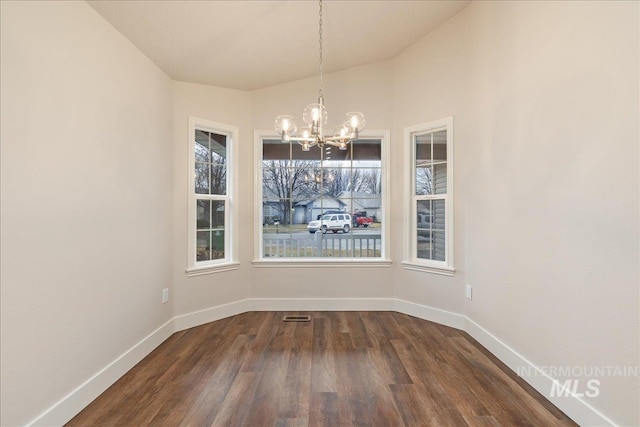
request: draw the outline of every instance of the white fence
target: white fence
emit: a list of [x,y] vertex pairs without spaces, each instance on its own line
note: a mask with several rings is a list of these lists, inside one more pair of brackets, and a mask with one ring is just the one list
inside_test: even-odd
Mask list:
[[315,234],[302,233],[275,235],[263,235],[263,257],[287,257],[291,258],[306,257],[381,257],[381,235],[377,233],[340,233],[336,234],[316,232]]

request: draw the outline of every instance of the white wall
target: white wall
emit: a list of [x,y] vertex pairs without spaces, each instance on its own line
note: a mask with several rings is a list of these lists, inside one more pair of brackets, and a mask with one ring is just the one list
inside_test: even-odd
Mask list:
[[[467,148],[470,138],[464,123],[468,122],[470,114],[470,105],[464,101],[469,91],[466,75],[468,62],[463,29],[457,27],[452,35],[450,29],[455,21],[454,17],[394,60],[394,135],[399,142],[403,139],[404,128],[452,116],[454,117],[454,186],[454,255],[454,267],[456,271],[453,277],[406,270],[401,266],[397,266],[394,273],[395,296],[400,299],[457,313],[464,313],[464,284],[467,276],[466,259],[467,255],[465,219],[466,209],[465,202],[467,181],[463,178]],[[395,260],[402,260],[404,255],[403,227],[412,215],[407,209],[408,195],[399,191],[393,193],[393,216],[403,220],[394,222],[395,230],[394,235],[399,236],[394,254]],[[399,172],[395,175],[396,182],[404,182],[404,172],[408,165],[408,151],[398,150],[393,163],[393,169]]]
[[[463,306],[465,314],[537,366],[638,366],[639,355],[638,268],[639,250],[638,75],[638,2],[474,2],[464,11],[400,55],[395,62],[396,135],[405,126],[454,114],[455,118],[456,170],[456,279],[440,279],[408,272],[395,278],[397,295],[439,306],[450,305],[453,297],[463,302],[462,280],[474,286],[474,299]],[[600,396],[586,401],[620,425],[639,425],[637,377],[601,378]],[[584,391],[587,378],[582,377],[580,391]]]
[[[350,298],[359,299],[391,297],[393,292],[392,269],[388,267],[340,268],[256,268],[252,270],[251,298]],[[388,61],[329,74],[324,76],[323,93],[328,113],[328,126],[341,124],[346,113],[350,111],[362,111],[367,119],[366,130],[390,130],[393,124],[392,83],[393,64]],[[252,92],[252,124],[255,129],[272,131],[276,116],[290,113],[298,122],[302,123],[302,113],[306,105],[317,101],[319,79],[315,77],[263,89]],[[396,155],[396,150],[402,141],[391,139],[391,156]],[[254,180],[253,163],[245,165]],[[251,209],[260,209],[252,198]],[[252,239],[243,243],[252,249]]]
[[2,338],[1,425],[9,426],[26,424],[173,316],[170,305],[161,305],[161,289],[171,286],[172,217],[171,206],[171,80],[84,2],[2,2],[1,7],[1,275],[1,322]]
[[[250,125],[251,100],[248,92],[180,82],[173,82],[174,111],[173,116],[173,182],[174,252],[173,267],[174,296],[173,301],[175,315],[183,315],[245,299],[249,294],[249,277],[251,265],[253,229],[253,206],[252,191],[246,191],[253,188],[251,169],[253,131]],[[189,278],[186,274],[187,262],[188,237],[187,232],[188,178],[190,174],[187,172],[189,151],[188,136],[188,121],[190,116],[237,127],[239,128],[238,155],[239,164],[237,172],[238,182],[234,184],[238,189],[235,208],[239,214],[238,235],[238,253],[241,264],[238,270],[222,272]]]

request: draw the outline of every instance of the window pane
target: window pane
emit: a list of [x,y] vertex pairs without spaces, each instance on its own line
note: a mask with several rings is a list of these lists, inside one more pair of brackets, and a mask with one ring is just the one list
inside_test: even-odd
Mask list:
[[262,173],[263,183],[263,199],[295,198],[297,199],[312,198],[320,194],[322,189],[327,182],[326,176],[319,167],[315,167],[316,163],[311,161],[294,161],[290,163],[282,161],[268,161],[263,163],[263,169]]
[[211,162],[209,144],[209,134],[205,132],[200,130],[195,130],[195,158],[196,162]]
[[212,165],[210,169],[210,184],[211,194],[222,195],[226,195],[226,165],[218,166]]
[[211,232],[211,237],[212,241],[211,246],[211,260],[221,259],[225,258],[225,233],[224,229],[219,229]]
[[264,140],[263,143],[263,158],[262,156],[264,162],[269,161],[284,160],[289,161],[291,154],[291,144],[273,140]]
[[415,135],[415,144],[416,156],[415,154],[416,167],[427,166],[431,164],[432,157],[431,153],[432,148],[431,139],[431,134],[424,134],[420,135]]
[[445,261],[445,231],[433,231],[433,241],[432,243],[433,247],[432,254],[433,260],[440,261]]
[[415,170],[415,195],[426,195],[433,194],[433,171],[431,167],[417,167]]
[[351,179],[348,190],[351,190],[354,197],[366,197],[372,195],[378,195],[382,193],[381,183],[382,179],[381,168],[365,168],[359,167],[357,168],[353,168],[351,174]]
[[381,145],[379,140],[358,140],[351,143],[351,149],[352,157],[354,161],[381,161]]
[[309,169],[300,169],[301,178],[300,181],[295,184],[295,190],[293,194],[297,202],[312,201],[320,198],[321,194],[327,194],[328,190],[326,186],[327,180],[326,175],[326,171],[323,172],[321,168],[313,168]]
[[[308,218],[307,201],[298,201],[290,202],[286,200],[281,201],[263,201],[263,215],[266,217],[272,215],[279,220],[272,221],[266,220],[263,226],[263,253],[264,257],[283,257],[292,258],[313,256],[313,237],[307,228]],[[288,214],[284,213],[289,210]]]
[[350,161],[351,155],[351,151],[350,153],[349,147],[345,150],[341,150],[337,147],[333,147],[328,145],[326,145],[323,150],[317,150],[318,152],[322,152],[323,160],[327,161],[336,162],[342,162],[346,160]]
[[291,142],[291,160],[313,161],[318,162],[321,160],[322,154],[320,149],[316,147],[312,147],[307,151],[303,151],[301,145],[296,142]]
[[210,172],[209,168],[209,164],[203,163],[195,163],[195,192],[198,194],[209,194],[210,184],[210,178],[209,176]]
[[432,232],[428,230],[418,230],[416,238],[417,258],[420,259],[432,259],[431,250],[432,237],[431,236]]
[[210,243],[211,235],[211,231],[198,231],[197,234],[196,261],[206,261],[210,260],[211,253],[210,249],[211,247]]
[[446,252],[445,227],[446,205],[445,200],[421,200],[417,202],[416,225],[416,238],[417,258],[444,261]]
[[443,161],[447,161],[447,151],[446,147],[447,139],[447,130],[442,130],[433,133],[433,162]]
[[277,221],[280,225],[289,224],[290,225],[293,211],[293,203],[291,199],[285,198],[281,199],[277,199],[263,200],[263,225],[274,225]]
[[441,194],[446,194],[447,189],[446,142],[447,135],[446,130],[439,131],[415,136],[415,147],[416,151],[415,166],[415,195]]
[[213,133],[210,134],[211,139],[210,142],[211,158],[213,163],[226,163],[227,153],[227,138],[225,135],[221,135]]
[[225,201],[219,201],[215,200],[211,201],[212,211],[212,223],[211,228],[216,229],[225,228]]
[[440,230],[445,230],[445,200],[433,200],[432,202],[433,224],[433,228]]
[[435,172],[434,183],[434,194],[446,194],[447,190],[447,163],[442,163],[440,164],[434,164],[433,168]]
[[298,142],[292,141],[288,143],[284,143],[278,140],[263,140],[263,161],[276,160],[287,160],[320,161],[321,159],[321,150],[316,147],[311,147],[309,151],[303,151],[301,146]]
[[356,217],[364,218],[358,223],[361,225],[381,222],[382,208],[382,203],[380,195],[367,198],[356,198],[340,199],[346,203],[345,207],[347,211]]
[[433,259],[432,254],[432,245],[433,213],[433,200],[421,200],[417,202],[416,225],[416,236],[417,258],[426,259]]
[[263,177],[263,198],[268,199],[276,199],[290,197],[291,191],[291,181],[290,170],[287,166],[287,162],[275,161],[263,162],[263,169],[262,173]]
[[206,200],[197,200],[196,205],[197,203],[197,229],[209,229],[211,222],[211,210],[210,201]]

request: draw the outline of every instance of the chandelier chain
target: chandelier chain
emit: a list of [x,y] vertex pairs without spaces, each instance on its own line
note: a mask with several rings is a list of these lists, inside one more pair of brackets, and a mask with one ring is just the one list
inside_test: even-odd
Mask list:
[[319,95],[322,96],[323,72],[323,31],[322,24],[323,26],[322,9],[322,0],[319,0],[319,70],[320,80]]

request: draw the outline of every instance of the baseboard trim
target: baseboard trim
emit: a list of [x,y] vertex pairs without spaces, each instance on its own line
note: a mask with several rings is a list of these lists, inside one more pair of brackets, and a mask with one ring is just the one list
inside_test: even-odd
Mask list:
[[33,420],[26,426],[60,426],[65,424],[146,356],[174,333],[173,326],[173,318],[147,336],[65,396]]
[[581,426],[616,426],[614,422],[587,403],[583,398],[574,395],[570,396],[551,396],[550,392],[555,379],[542,370],[474,321],[465,316],[466,322],[465,330],[483,346],[540,393],[573,420]]
[[464,330],[466,322],[466,318],[459,314],[444,310],[399,299],[393,299],[393,306],[395,311],[422,319],[430,321],[457,329]]
[[384,311],[393,310],[393,303],[391,299],[387,298],[251,298],[250,303],[251,311]]
[[32,426],[43,426],[62,425],[66,423],[165,340],[170,337],[173,333],[249,311],[395,311],[465,331],[469,334],[515,372],[535,372],[535,374],[521,377],[572,419],[582,426],[616,426],[614,422],[577,396],[563,397],[549,397],[553,379],[499,339],[468,317],[448,311],[395,298],[338,298],[332,299],[320,298],[249,298],[174,317],[154,331],[44,412],[27,425]]
[[172,319],[174,323],[174,332],[180,331],[236,315],[241,314],[250,310],[250,299],[245,299],[233,302],[177,316]]

